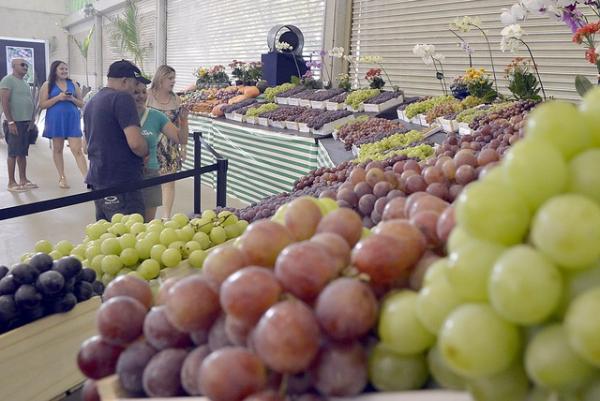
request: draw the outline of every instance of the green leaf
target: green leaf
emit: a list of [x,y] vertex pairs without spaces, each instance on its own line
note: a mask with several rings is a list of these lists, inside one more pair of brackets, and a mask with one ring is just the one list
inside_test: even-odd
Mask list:
[[591,89],[594,85],[592,83],[587,77],[580,75],[576,75],[575,82],[575,86],[578,93],[581,97],[583,97],[587,91]]

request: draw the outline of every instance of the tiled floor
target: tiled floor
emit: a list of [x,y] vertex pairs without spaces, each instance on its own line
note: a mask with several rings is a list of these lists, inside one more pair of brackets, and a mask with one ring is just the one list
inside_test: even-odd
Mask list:
[[[10,265],[19,261],[21,255],[32,250],[34,243],[41,239],[46,239],[54,243],[63,239],[69,240],[76,244],[82,241],[85,226],[94,221],[94,207],[92,202],[27,216],[0,221],[0,264]],[[40,188],[23,193],[15,194],[6,190],[8,180],[6,164],[7,150],[5,141],[0,139],[0,209],[12,206],[80,193],[86,190],[70,150],[65,146],[64,155],[66,175],[71,189],[62,189],[58,187],[58,176],[52,160],[52,153],[47,139],[41,137],[35,145],[31,146],[28,161],[28,178],[38,184]],[[187,213],[193,211],[193,178],[177,181],[174,211]],[[202,186],[202,208],[211,208],[215,206],[215,193],[210,187]],[[244,207],[244,203],[229,196],[227,205],[233,207]],[[160,208],[156,216],[162,215]]]

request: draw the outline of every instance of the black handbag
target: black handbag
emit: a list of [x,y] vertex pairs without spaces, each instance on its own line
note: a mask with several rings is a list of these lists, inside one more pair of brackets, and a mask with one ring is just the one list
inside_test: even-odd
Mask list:
[[29,137],[29,144],[32,145],[36,143],[39,133],[39,131],[37,125],[33,122],[31,122],[27,131],[27,133]]

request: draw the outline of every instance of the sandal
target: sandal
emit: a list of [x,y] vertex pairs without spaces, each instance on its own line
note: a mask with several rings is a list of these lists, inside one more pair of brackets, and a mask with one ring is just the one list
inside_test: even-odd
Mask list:
[[26,189],[35,189],[40,187],[36,184],[31,182],[31,181],[28,180],[24,182],[26,183],[21,184],[22,187]]
[[65,189],[71,188],[70,187],[66,180],[66,176],[65,178],[64,176],[59,179],[59,187]]
[[9,186],[8,185],[7,190],[14,193],[20,193],[28,191],[29,190],[25,188],[21,185],[15,185],[11,186]]

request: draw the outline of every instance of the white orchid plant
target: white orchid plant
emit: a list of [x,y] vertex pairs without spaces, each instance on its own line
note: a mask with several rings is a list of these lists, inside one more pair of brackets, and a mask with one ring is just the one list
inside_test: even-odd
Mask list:
[[[463,33],[467,33],[474,29],[480,32],[484,38],[487,44],[494,81],[496,91],[498,91],[498,88],[496,72],[492,50],[490,42],[486,32],[482,27],[482,21],[477,17],[465,16],[461,18],[456,18],[450,25],[450,30],[457,36],[458,36],[455,31],[459,31]],[[464,44],[460,46],[466,47]],[[466,48],[467,50],[470,46]]]
[[278,41],[275,45],[276,50],[281,51],[279,52],[288,51],[292,51],[294,47],[289,44],[290,43]]
[[370,64],[374,65],[378,67],[382,70],[386,77],[387,81],[392,87],[394,91],[398,91],[400,87],[393,85],[391,80],[383,64],[384,60],[383,57],[374,55],[366,55],[368,56],[363,56],[358,59],[358,62],[366,64]]
[[447,95],[447,87],[444,74],[443,63],[445,60],[445,55],[436,52],[435,45],[431,44],[416,44],[413,48],[413,54],[421,58],[424,64],[429,65],[433,65],[436,71],[436,77],[440,82],[444,94]]
[[[590,22],[588,18],[581,9],[585,8],[590,11],[596,16],[600,18],[600,0],[520,0],[509,8],[503,8],[500,17],[501,22],[507,27],[514,25],[526,20],[529,15],[544,15],[558,22],[564,22],[570,29],[574,35],[572,40],[575,43],[583,45],[586,50],[585,55],[585,59],[590,63],[595,65],[599,75],[598,82],[600,85],[600,56],[597,51],[596,35],[600,30],[600,21]],[[578,92],[582,94],[593,85],[586,77],[578,75],[575,80]]]

